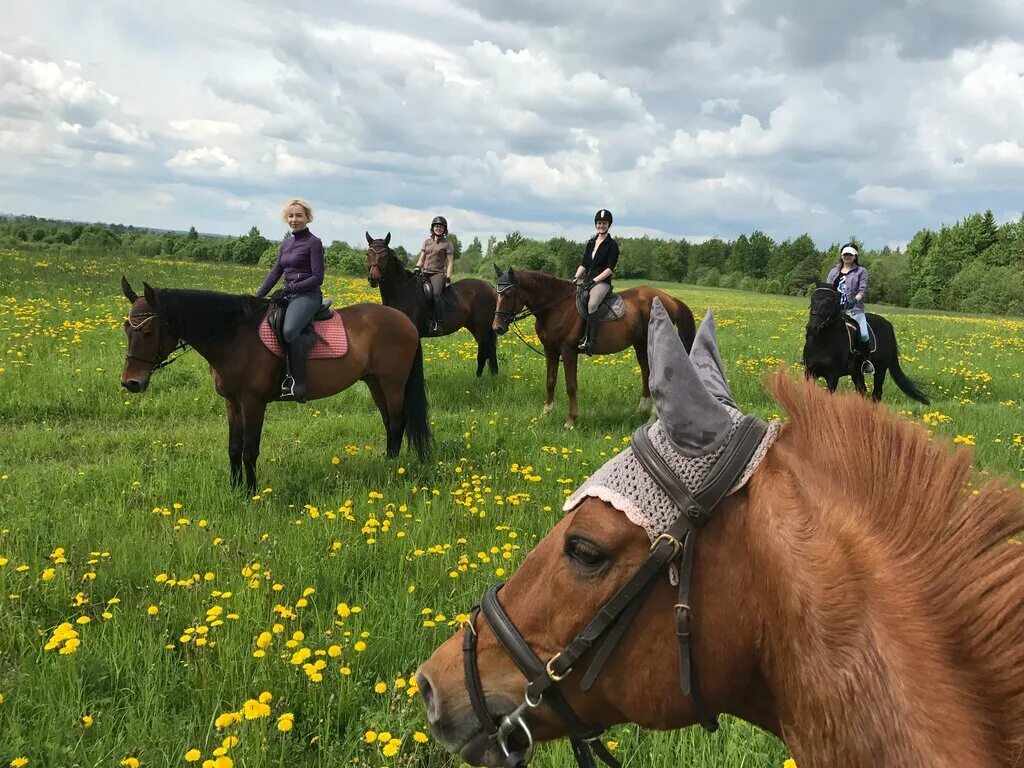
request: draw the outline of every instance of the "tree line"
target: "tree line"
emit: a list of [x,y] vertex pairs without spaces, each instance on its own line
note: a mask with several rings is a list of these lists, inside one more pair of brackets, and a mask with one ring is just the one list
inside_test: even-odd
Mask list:
[[[920,308],[1024,316],[1024,218],[998,225],[990,210],[935,229],[924,229],[915,234],[905,249],[861,249],[860,261],[870,272],[869,302]],[[680,240],[617,237],[621,252],[616,277],[668,281],[778,294],[803,295],[838,262],[839,242],[820,249],[807,233],[779,242],[757,230],[728,241],[716,237],[699,243]],[[265,238],[255,226],[239,237],[200,234],[193,226],[188,232],[159,231],[118,224],[87,224],[29,217],[0,218],[0,247],[78,253],[120,253],[145,256],[270,266],[277,257],[279,242]],[[517,231],[499,237],[491,236],[485,246],[477,236],[464,247],[457,234],[450,234],[457,260],[456,272],[493,278],[492,263],[524,269],[538,269],[565,276],[573,274],[583,252],[584,243],[560,237],[543,240],[527,238]],[[361,276],[366,274],[366,247],[336,240],[324,247],[327,267],[338,273]],[[408,265],[416,255],[400,245],[393,250]]]

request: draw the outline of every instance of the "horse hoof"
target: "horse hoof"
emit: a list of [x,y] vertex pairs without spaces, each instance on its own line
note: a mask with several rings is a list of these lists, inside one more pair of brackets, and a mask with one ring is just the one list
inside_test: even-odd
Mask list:
[[550,404],[545,404],[543,408],[543,414],[545,415],[550,414],[553,409],[553,403],[548,403]]
[[565,422],[564,426],[566,429],[573,430],[575,425],[573,419],[570,419]]

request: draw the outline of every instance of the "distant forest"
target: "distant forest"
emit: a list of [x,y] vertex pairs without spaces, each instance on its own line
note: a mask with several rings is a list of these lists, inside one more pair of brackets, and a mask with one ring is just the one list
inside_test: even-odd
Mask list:
[[[1024,218],[998,226],[990,210],[936,230],[921,229],[904,249],[861,250],[860,262],[870,271],[868,302],[918,308],[1024,316]],[[617,277],[669,281],[779,294],[804,295],[838,260],[839,242],[820,250],[807,233],[778,243],[761,231],[729,241],[715,238],[699,243],[651,238],[617,238],[621,251]],[[144,229],[117,224],[89,224],[16,216],[0,217],[0,247],[27,250],[43,250],[67,255],[103,253],[267,265],[274,263],[279,243],[265,238],[255,226],[239,238],[200,234],[193,226],[187,233]],[[491,263],[525,269],[539,269],[565,276],[573,274],[583,250],[583,243],[559,237],[544,241],[529,239],[514,231],[500,239],[493,235],[485,245],[476,237],[466,246],[453,234],[458,273],[494,277]],[[366,247],[335,240],[325,250],[327,264],[333,271],[358,277],[366,274]],[[402,245],[394,250],[407,263],[411,255]]]

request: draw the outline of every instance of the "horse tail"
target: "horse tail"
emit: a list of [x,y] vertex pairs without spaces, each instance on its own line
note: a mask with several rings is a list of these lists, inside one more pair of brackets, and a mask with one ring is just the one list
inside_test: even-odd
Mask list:
[[894,336],[893,343],[894,345],[892,358],[890,362],[889,369],[892,378],[897,385],[906,395],[923,404],[928,405],[930,402],[928,398],[920,389],[902,370],[899,361],[899,352],[897,343]]
[[428,404],[426,394],[423,362],[422,345],[418,342],[416,354],[405,385],[404,402],[408,444],[415,449],[420,460],[424,461],[431,453],[433,446],[433,438],[429,424]]
[[691,350],[696,331],[695,319],[691,310],[684,302],[677,300],[678,315],[676,323],[679,336],[683,343],[688,354]]

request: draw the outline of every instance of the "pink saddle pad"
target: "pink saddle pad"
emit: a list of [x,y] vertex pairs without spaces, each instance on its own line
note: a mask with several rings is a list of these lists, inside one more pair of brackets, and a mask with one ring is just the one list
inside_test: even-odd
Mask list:
[[[328,320],[314,320],[314,330],[323,340],[317,339],[307,357],[308,359],[325,358],[341,358],[348,352],[348,337],[341,317],[337,312],[333,312]],[[282,359],[284,354],[279,341],[269,325],[266,317],[260,324],[259,333],[262,341],[271,353]]]

